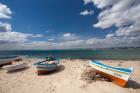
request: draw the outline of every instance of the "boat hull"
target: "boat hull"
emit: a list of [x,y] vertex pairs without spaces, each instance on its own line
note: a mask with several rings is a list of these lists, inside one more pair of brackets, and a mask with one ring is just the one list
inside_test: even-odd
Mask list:
[[0,68],[6,65],[11,65],[13,63],[11,62],[5,62],[7,63],[0,64]]
[[41,75],[48,74],[56,70],[57,69],[48,70],[38,69],[37,72],[38,75]]
[[0,59],[0,65],[9,63],[14,60],[12,59],[14,58],[9,58],[11,59]]
[[39,62],[35,63],[34,65],[36,66],[37,70],[37,74],[40,75],[47,74],[54,71],[55,70],[56,70],[59,63],[59,61],[55,60],[57,61],[56,64],[50,64]]
[[[131,74],[133,72],[131,70],[133,69],[129,69],[127,70],[129,71],[130,70],[131,72],[128,72],[127,71],[125,72],[120,70],[116,70],[121,68],[117,68],[109,66],[97,64],[96,62],[92,61],[89,62],[89,63],[91,67],[92,67],[96,70],[97,74],[98,74],[105,77],[109,79],[113,82],[123,87],[125,87],[126,84]],[[126,71],[127,69],[124,68]]]
[[109,74],[102,72],[98,70],[96,70],[96,73],[106,78],[119,85],[120,86],[125,87],[125,86],[127,82],[128,81],[126,81],[122,79]]
[[13,71],[22,69],[27,67],[29,65],[27,63],[23,63],[21,64],[9,65],[2,67],[4,69],[8,71],[6,72],[12,72]]
[[47,74],[55,70],[56,70],[57,67],[56,66],[51,68],[45,67],[37,67],[37,74],[40,75]]
[[5,65],[9,65],[13,63],[11,62],[15,60],[19,57],[17,56],[14,56],[10,57],[4,57],[0,58],[0,67],[4,66]]

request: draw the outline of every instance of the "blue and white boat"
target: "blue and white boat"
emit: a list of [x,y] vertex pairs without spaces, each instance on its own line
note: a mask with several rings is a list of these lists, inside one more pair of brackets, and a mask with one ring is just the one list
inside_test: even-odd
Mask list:
[[54,59],[52,60],[47,60],[35,63],[33,64],[36,66],[38,75],[45,74],[56,69],[59,63],[59,60],[58,59]]
[[97,73],[98,74],[103,76],[109,79],[113,82],[119,85],[124,87],[126,84],[129,78],[132,73],[133,69],[133,67],[127,68],[116,67],[110,66],[106,64],[104,64],[101,62],[97,60],[91,60],[89,63],[89,65],[95,69]]

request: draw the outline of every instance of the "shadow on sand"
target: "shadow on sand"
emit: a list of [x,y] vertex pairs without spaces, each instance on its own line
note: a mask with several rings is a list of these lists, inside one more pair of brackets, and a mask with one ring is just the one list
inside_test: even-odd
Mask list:
[[140,89],[140,83],[137,82],[132,80],[129,80],[127,83],[127,87],[126,85],[127,88]]
[[28,69],[30,67],[28,67],[21,69],[12,71],[10,72],[6,72],[9,74],[17,73],[21,72],[22,73]]
[[55,73],[63,71],[65,68],[65,66],[63,65],[59,65],[55,72]]
[[[52,71],[50,71],[44,74],[42,74],[43,76],[46,75],[50,75],[55,74],[64,70],[65,68],[65,66],[61,65],[60,65],[57,67],[58,68]],[[39,76],[40,76],[40,75],[39,74]]]

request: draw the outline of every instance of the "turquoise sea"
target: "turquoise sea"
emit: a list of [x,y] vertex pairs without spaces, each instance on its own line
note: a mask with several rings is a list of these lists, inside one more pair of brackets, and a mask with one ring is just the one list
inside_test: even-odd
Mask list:
[[44,58],[49,55],[54,56],[58,58],[63,58],[78,59],[76,58],[83,59],[106,59],[121,60],[139,60],[140,58],[140,49],[108,49],[104,50],[24,50],[8,51],[0,51],[0,57],[14,55],[23,55],[28,57],[39,58]]

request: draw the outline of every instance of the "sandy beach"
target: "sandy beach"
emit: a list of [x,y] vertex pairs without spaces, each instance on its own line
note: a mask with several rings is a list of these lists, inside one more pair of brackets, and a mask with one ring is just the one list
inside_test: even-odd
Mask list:
[[[90,60],[84,60],[76,59],[72,60],[64,59],[60,61],[60,64],[58,68],[55,72],[45,75],[37,75],[35,66],[33,66],[33,63],[41,60],[43,59],[32,59],[27,58],[29,59],[25,59],[22,61],[18,61],[20,62],[24,62],[28,63],[29,66],[30,67],[22,70],[9,73],[6,73],[6,71],[1,69],[0,70],[0,93],[94,93],[92,92],[97,93],[140,93],[140,61],[135,61],[129,60],[131,61],[117,60],[101,60],[105,63],[114,66],[125,67],[129,67],[133,66],[134,67],[134,71],[131,76],[126,88],[121,87],[117,85],[112,82],[97,80],[92,82],[88,82],[81,79],[81,74],[84,68],[88,67],[88,61]],[[17,62],[13,63],[15,64],[19,62]]]

